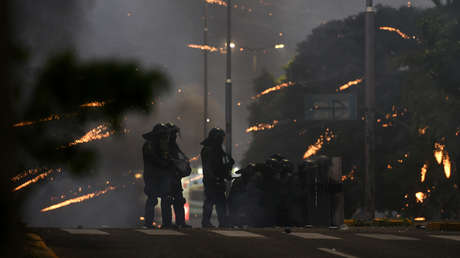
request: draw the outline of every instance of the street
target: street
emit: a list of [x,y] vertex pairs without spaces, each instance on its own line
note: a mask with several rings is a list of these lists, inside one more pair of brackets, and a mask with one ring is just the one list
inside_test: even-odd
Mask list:
[[381,228],[351,228],[345,231],[341,231],[319,228],[311,229],[293,228],[291,233],[282,228],[248,229],[243,230],[229,229],[207,229],[171,230],[148,230],[132,228],[121,229],[109,228],[90,229],[30,228],[29,231],[37,234],[43,239],[47,246],[53,250],[58,257],[187,257],[338,257],[457,257],[460,252],[460,232],[427,231],[410,228]]

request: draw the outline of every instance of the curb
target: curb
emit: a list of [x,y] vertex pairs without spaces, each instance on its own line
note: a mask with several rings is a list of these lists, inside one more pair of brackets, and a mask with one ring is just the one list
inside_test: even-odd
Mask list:
[[45,243],[39,235],[32,233],[27,233],[26,236],[26,244],[25,248],[26,253],[32,257],[54,258],[58,258],[58,257]]
[[460,231],[460,222],[431,222],[427,224],[427,229],[433,230],[450,231]]

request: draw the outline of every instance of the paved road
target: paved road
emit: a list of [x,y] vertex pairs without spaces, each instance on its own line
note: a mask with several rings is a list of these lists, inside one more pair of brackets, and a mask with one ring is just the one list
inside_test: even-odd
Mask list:
[[292,233],[285,233],[282,228],[266,229],[224,230],[191,229],[177,231],[171,230],[113,229],[109,228],[87,229],[31,228],[30,231],[38,234],[59,257],[96,257],[100,258],[109,257],[214,257],[261,257],[265,258],[278,257],[413,257],[460,257],[460,232],[440,232],[411,229],[360,228],[343,231],[333,231],[326,229],[292,229]]

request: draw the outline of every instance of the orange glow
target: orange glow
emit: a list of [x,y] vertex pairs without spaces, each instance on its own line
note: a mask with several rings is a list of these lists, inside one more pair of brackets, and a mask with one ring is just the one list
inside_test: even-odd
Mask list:
[[139,217],[139,220],[144,221],[146,219],[143,217]]
[[451,164],[450,159],[448,153],[445,153],[444,157],[443,158],[443,166],[445,175],[447,179],[449,179],[451,175]]
[[251,128],[246,129],[246,133],[248,133],[254,131],[258,131],[271,129],[275,127],[279,122],[278,120],[274,120],[272,124],[269,124],[261,123],[255,126],[249,127]]
[[425,128],[419,128],[418,131],[419,135],[425,135],[426,133],[427,128],[428,130],[428,126],[423,127]]
[[381,30],[383,30],[395,32],[404,39],[416,39],[416,37],[414,36],[410,36],[400,31],[399,29],[391,27],[383,26],[378,28]]
[[41,212],[45,212],[63,207],[76,203],[82,202],[107,193],[109,191],[116,189],[116,187],[111,186],[103,190],[91,193],[78,197],[73,198],[51,206],[42,209]]
[[350,87],[354,85],[356,85],[362,82],[363,80],[364,79],[361,78],[357,79],[353,81],[348,82],[345,84],[339,87],[340,88],[336,91],[342,91],[349,88]]
[[438,164],[441,164],[442,162],[443,156],[445,145],[439,144],[440,143],[435,143],[434,148],[435,146],[434,155],[434,156]]
[[64,147],[62,148],[69,147],[80,144],[90,142],[96,140],[100,140],[104,138],[110,137],[114,132],[115,131],[108,131],[108,127],[104,125],[100,125],[93,129],[92,129],[79,139],[75,140],[75,141],[70,143],[66,146],[62,146]]
[[186,203],[184,204],[185,220],[188,221],[189,221],[190,217],[190,208],[188,203]]
[[316,154],[323,146],[325,142],[330,142],[335,136],[329,128],[327,128],[325,132],[320,136],[314,144],[310,145],[305,153],[304,152],[303,159],[306,159]]
[[348,179],[352,181],[355,179],[354,174],[355,174],[355,170],[353,168],[348,175],[342,175],[341,180],[342,182]]
[[42,169],[35,168],[33,169],[29,169],[20,174],[17,175],[11,178],[11,181],[19,181],[21,179],[26,177],[30,175],[36,174]]
[[40,119],[36,121],[25,121],[14,124],[13,123],[13,127],[20,127],[32,125],[41,122],[45,122],[54,120],[58,120],[61,119],[61,116],[56,114],[53,114],[48,117]]
[[214,4],[222,6],[227,6],[227,2],[220,0],[206,0],[206,2],[210,4]]
[[101,102],[91,102],[84,104],[80,105],[80,107],[101,107],[105,105],[107,103],[103,101]]
[[271,92],[277,91],[282,89],[283,88],[289,87],[295,85],[295,83],[293,82],[286,82],[288,83],[283,83],[267,89],[263,91],[255,96],[252,97],[253,101],[254,100],[258,98]]
[[[31,184],[38,182],[40,179],[44,179],[45,178],[49,175],[55,170],[52,169],[50,169],[45,172],[40,174],[32,179],[31,179],[20,185],[14,189],[13,188],[13,192],[17,191],[30,185]],[[61,172],[61,169],[57,169],[58,172]]]
[[204,50],[211,52],[215,52],[219,50],[215,47],[207,45],[202,45],[192,44],[188,44],[190,45],[186,45],[190,48],[194,48]]
[[137,173],[135,174],[134,175],[135,179],[139,179],[142,178],[142,174],[141,173]]
[[418,222],[422,222],[426,221],[426,218],[424,217],[417,217],[413,219],[414,221]]
[[198,155],[193,157],[189,159],[189,162],[197,161],[199,159],[200,155],[199,153]]
[[415,192],[416,202],[419,203],[423,203],[424,201],[427,197],[427,195],[425,193],[421,192],[417,192],[416,194]]
[[423,183],[425,181],[428,167],[427,163],[426,165],[425,163],[421,169],[421,182]]

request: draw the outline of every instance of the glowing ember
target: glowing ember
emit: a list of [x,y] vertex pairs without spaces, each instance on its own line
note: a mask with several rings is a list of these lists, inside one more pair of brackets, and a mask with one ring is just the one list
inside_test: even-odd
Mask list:
[[449,179],[451,175],[451,164],[450,159],[448,153],[445,153],[443,160],[443,166],[445,175],[447,179]]
[[355,175],[355,169],[352,169],[348,175],[343,175],[341,179],[342,183],[343,182],[348,179],[352,181],[355,179],[354,173]]
[[211,52],[215,52],[219,50],[215,47],[207,45],[202,45],[192,44],[188,44],[190,45],[186,45],[190,48],[194,48],[203,50]]
[[100,140],[104,138],[110,137],[114,132],[115,131],[108,131],[108,127],[104,125],[100,125],[95,128],[91,130],[82,137],[70,143],[66,146],[62,146],[64,147],[62,148],[69,147],[80,144],[90,142],[96,140]]
[[[17,191],[23,188],[28,186],[29,185],[37,182],[41,179],[43,179],[47,177],[49,175],[54,171],[53,169],[49,169],[49,170],[45,172],[40,174],[32,179],[29,180],[19,186],[14,189],[13,188],[13,192]],[[59,172],[61,172],[61,169],[56,170]]]
[[61,116],[56,114],[53,114],[48,117],[40,119],[36,121],[25,121],[14,124],[13,123],[13,127],[20,127],[32,125],[41,122],[45,122],[54,120],[58,120],[61,119]]
[[385,30],[388,31],[395,32],[400,35],[403,39],[416,39],[416,37],[414,36],[410,36],[400,31],[399,29],[391,27],[383,26],[378,28],[381,30]]
[[349,88],[350,87],[354,85],[356,85],[362,82],[363,80],[364,79],[361,78],[357,79],[353,81],[348,82],[345,84],[339,87],[340,88],[336,91],[342,91]]
[[63,207],[76,203],[82,202],[107,193],[109,191],[116,189],[116,187],[111,186],[103,190],[91,193],[78,197],[70,199],[65,201],[48,207],[41,210],[41,212],[45,212]]
[[421,169],[421,182],[423,183],[425,181],[428,167],[427,163],[426,165],[425,163]]
[[142,174],[141,173],[137,173],[134,175],[135,179],[139,179],[142,178]]
[[279,122],[278,120],[274,120],[272,124],[269,124],[261,123],[255,126],[249,127],[251,128],[246,129],[246,133],[248,133],[254,131],[258,131],[271,129],[275,127]]
[[80,105],[80,107],[101,107],[105,105],[106,104],[103,100],[102,102],[91,102],[84,104]]
[[414,221],[418,222],[422,222],[426,221],[426,218],[424,217],[417,217],[413,219]]
[[445,145],[439,144],[440,143],[435,143],[434,148],[435,146],[434,155],[434,156],[438,164],[441,164],[442,162],[443,156]]
[[425,128],[419,128],[418,131],[419,135],[425,135],[426,133],[427,128],[428,130],[428,126],[423,127]]
[[421,192],[417,192],[416,194],[415,192],[416,202],[419,203],[423,203],[424,201],[427,197],[425,193]]
[[335,136],[329,128],[327,128],[324,134],[321,135],[314,144],[310,145],[305,153],[303,157],[303,159],[306,159],[316,154],[322,147],[325,141],[328,142],[332,140]]
[[22,179],[23,178],[28,177],[26,176],[37,174],[41,169],[36,168],[34,169],[29,169],[20,174],[17,175],[11,178],[11,181],[18,181]]
[[227,6],[227,2],[220,0],[206,0],[206,2],[210,4],[214,4],[222,6]]
[[271,92],[277,91],[282,89],[283,88],[289,87],[295,85],[295,83],[293,82],[286,82],[288,83],[283,83],[267,89],[263,91],[255,96],[252,97],[253,101],[254,100],[258,98]]
[[193,157],[189,159],[189,162],[197,161],[199,159],[200,155],[199,153],[198,155]]

